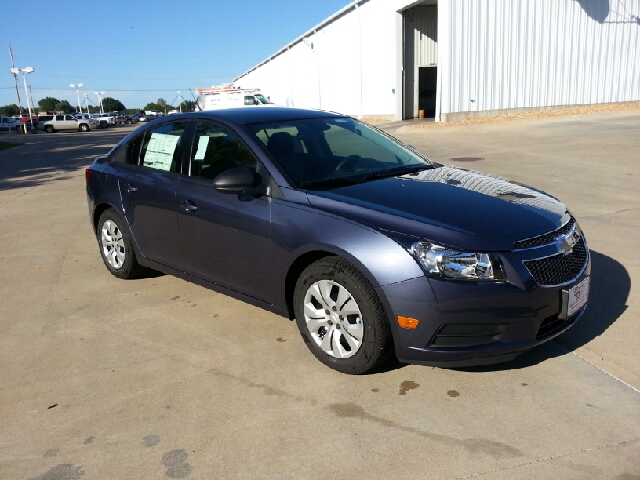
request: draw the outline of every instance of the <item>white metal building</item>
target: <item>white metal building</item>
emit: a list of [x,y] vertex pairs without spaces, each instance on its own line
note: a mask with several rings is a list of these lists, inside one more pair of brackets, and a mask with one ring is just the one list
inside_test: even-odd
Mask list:
[[553,108],[560,106],[635,101],[640,100],[640,0],[356,0],[236,79],[235,86],[261,88],[276,104],[336,111],[361,118],[396,120],[417,117],[420,110],[440,121],[526,110]]

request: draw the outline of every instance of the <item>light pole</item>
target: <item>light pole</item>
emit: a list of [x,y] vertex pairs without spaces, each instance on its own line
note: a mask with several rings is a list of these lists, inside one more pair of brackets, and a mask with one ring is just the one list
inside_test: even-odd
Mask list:
[[83,113],[82,110],[79,97],[79,88],[83,87],[84,85],[83,83],[79,83],[77,84],[70,84],[68,85],[72,88],[76,88],[77,94],[77,103],[80,113]]
[[[11,72],[16,75],[22,71],[24,84],[25,92],[29,114],[29,120],[33,128],[32,110],[32,106],[29,100],[29,93],[26,81],[26,75],[35,71],[34,67],[27,67],[23,68],[11,68]],[[25,125],[25,134],[26,132],[26,123]]]
[[87,94],[85,92],[84,96],[85,100],[85,105],[87,113],[88,114],[90,113],[89,106],[88,102],[89,102]]
[[179,112],[182,113],[181,107],[182,103],[181,100],[182,98],[179,90],[177,93],[178,94],[179,108]]
[[101,96],[105,94],[107,92],[101,91],[103,92],[94,92],[98,97],[99,104],[101,113],[104,113],[103,107],[102,100]]

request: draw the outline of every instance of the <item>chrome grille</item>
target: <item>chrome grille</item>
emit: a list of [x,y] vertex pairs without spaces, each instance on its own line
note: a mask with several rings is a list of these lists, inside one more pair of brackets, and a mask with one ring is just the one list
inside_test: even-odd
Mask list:
[[572,216],[569,221],[563,226],[557,230],[546,234],[522,240],[515,242],[515,249],[524,249],[551,244],[554,243],[558,236],[567,234],[576,223],[575,219]]
[[584,269],[588,258],[588,254],[584,238],[581,234],[579,241],[575,245],[572,252],[566,255],[560,254],[537,260],[524,261],[524,264],[527,268],[537,283],[542,286],[551,286],[560,285],[571,281],[578,277]]

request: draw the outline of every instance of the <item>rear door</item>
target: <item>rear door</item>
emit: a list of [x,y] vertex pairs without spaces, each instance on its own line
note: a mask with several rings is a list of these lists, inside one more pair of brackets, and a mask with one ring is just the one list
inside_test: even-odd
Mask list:
[[77,119],[71,115],[64,115],[64,119],[63,121],[59,123],[59,127],[57,127],[61,130],[77,130],[79,125]]
[[179,184],[182,161],[182,145],[185,134],[190,124],[189,120],[165,123],[147,131],[130,141],[125,148],[126,162],[120,163],[121,173],[118,180],[124,214],[139,248],[144,256],[159,263],[175,268],[180,268],[182,261],[182,254],[176,208],[176,193]]
[[239,167],[247,167],[256,172],[264,169],[255,156],[233,131],[226,127],[209,121],[194,122],[194,134],[189,150],[189,175],[182,178],[177,192],[178,219],[184,256],[184,268],[186,272],[208,280],[269,303],[273,303],[273,285],[270,266],[272,251],[270,223],[271,200],[268,196],[256,197],[221,193],[214,189],[212,182],[217,175],[228,169]]

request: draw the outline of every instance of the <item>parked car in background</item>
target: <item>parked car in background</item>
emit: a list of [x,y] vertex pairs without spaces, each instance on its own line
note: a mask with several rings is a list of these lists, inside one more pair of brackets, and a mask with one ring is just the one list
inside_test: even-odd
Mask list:
[[88,120],[75,118],[73,115],[67,114],[62,115],[44,115],[40,116],[36,127],[38,130],[42,130],[47,133],[53,133],[59,131],[75,131],[86,132],[91,130],[91,125]]
[[11,117],[0,117],[0,130],[7,131],[13,130],[17,130],[17,126],[22,124],[15,119]]
[[19,115],[14,115],[12,118],[16,119],[19,124],[15,126],[17,128],[16,132],[25,133],[31,128],[36,128],[38,121],[38,116],[34,114],[30,116],[29,114],[21,114]]
[[562,333],[576,323],[586,309],[590,286],[590,254],[581,227],[562,202],[544,192],[492,175],[435,163],[405,144],[367,124],[342,115],[322,111],[287,108],[246,107],[235,109],[174,115],[136,129],[86,170],[86,188],[91,222],[105,266],[117,278],[131,278],[140,274],[143,266],[187,279],[295,320],[308,349],[323,363],[343,373],[362,374],[372,370],[394,353],[400,361],[450,368],[504,362]]
[[103,113],[98,113],[90,115],[97,121],[100,128],[106,128],[111,125],[115,125],[116,123],[115,117],[111,114]]
[[87,120],[89,123],[91,127],[91,129],[99,128],[99,125],[97,120],[90,115],[92,114],[84,113],[78,113],[74,114],[75,118]]

